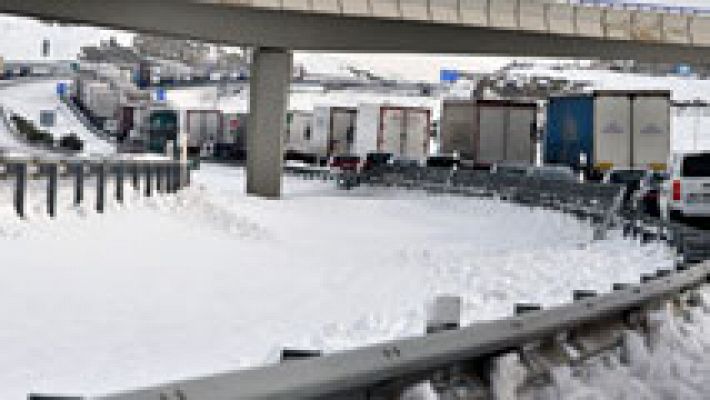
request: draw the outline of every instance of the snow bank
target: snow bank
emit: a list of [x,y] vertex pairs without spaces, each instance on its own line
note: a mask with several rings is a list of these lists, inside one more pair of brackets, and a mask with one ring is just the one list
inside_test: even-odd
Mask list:
[[625,354],[618,352],[605,356],[589,365],[578,368],[559,368],[553,371],[553,385],[524,397],[523,399],[575,399],[596,400],[619,399],[657,400],[666,399],[705,400],[710,392],[710,290],[706,289],[702,293],[705,299],[705,310],[697,308],[681,315],[676,315],[675,310],[664,309],[656,315],[661,324],[658,342],[650,346],[646,338],[633,331],[626,332],[627,349]]
[[550,305],[569,301],[573,288],[607,291],[614,281],[637,282],[640,273],[671,266],[670,256],[661,245],[642,246],[617,236],[606,242],[592,243],[590,226],[565,215],[488,200],[429,196],[422,193],[365,188],[339,192],[331,183],[285,179],[285,200],[271,201],[245,196],[242,170],[206,165],[194,175],[194,186],[176,196],[146,199],[130,190],[126,205],[110,204],[105,215],[97,216],[92,209],[94,194],[88,189],[86,207],[71,207],[71,188],[62,188],[58,220],[51,221],[44,214],[43,182],[32,182],[28,221],[17,220],[12,213],[9,181],[0,186],[0,251],[3,255],[0,285],[0,398],[21,400],[28,391],[68,393],[98,393],[257,365],[275,360],[281,346],[302,346],[334,351],[397,337],[420,335],[424,330],[426,304],[439,294],[462,294],[465,322],[509,316],[516,301],[532,301]]

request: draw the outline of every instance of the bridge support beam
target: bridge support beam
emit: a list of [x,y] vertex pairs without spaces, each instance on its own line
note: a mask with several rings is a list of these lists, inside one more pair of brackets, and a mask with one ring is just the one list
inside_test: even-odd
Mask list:
[[254,51],[251,71],[249,133],[247,137],[247,193],[267,198],[280,198],[281,194],[283,162],[283,139],[286,128],[286,117],[293,59],[291,51],[279,48],[258,48]]

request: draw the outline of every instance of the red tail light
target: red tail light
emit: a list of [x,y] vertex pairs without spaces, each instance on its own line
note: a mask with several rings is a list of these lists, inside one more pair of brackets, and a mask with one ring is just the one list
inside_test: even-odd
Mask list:
[[673,201],[681,201],[681,181],[679,180],[674,180],[672,184],[672,197]]

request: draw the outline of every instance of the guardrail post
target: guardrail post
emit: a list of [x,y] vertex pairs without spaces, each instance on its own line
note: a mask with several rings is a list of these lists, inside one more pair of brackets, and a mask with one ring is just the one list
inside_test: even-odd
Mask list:
[[105,206],[105,183],[106,171],[105,164],[102,162],[96,166],[97,176],[97,190],[96,209],[98,213],[103,213]]
[[176,193],[180,188],[180,169],[179,164],[173,163],[172,163],[170,167],[171,181],[171,188],[173,193]]
[[28,167],[27,163],[19,163],[15,165],[15,176],[16,180],[15,189],[15,210],[19,217],[24,218],[25,216],[26,191],[27,183],[27,173]]
[[48,178],[47,195],[47,210],[50,217],[52,218],[56,217],[57,194],[58,176],[58,164],[52,163],[45,166],[47,171]]
[[172,163],[168,162],[164,167],[165,173],[165,183],[166,189],[165,189],[167,193],[172,193],[174,192],[173,187],[173,172]]
[[84,163],[80,162],[73,165],[74,171],[75,188],[74,193],[74,204],[78,206],[83,201],[84,193],[84,183],[85,167]]
[[146,164],[144,165],[145,171],[145,196],[147,197],[151,197],[152,195],[152,185],[151,166],[150,164]]
[[156,192],[158,193],[162,193],[163,191],[163,167],[161,164],[157,164],[155,167],[156,183]]
[[138,163],[133,163],[131,167],[132,179],[132,185],[134,190],[138,190],[139,188],[139,181],[140,183],[139,174],[139,167]]
[[116,185],[115,189],[116,199],[118,203],[123,203],[124,195],[124,165],[121,161],[115,164],[115,181]]
[[426,333],[429,334],[447,330],[454,330],[460,327],[462,300],[460,296],[438,296],[431,305],[429,311],[429,315],[427,319],[426,329]]

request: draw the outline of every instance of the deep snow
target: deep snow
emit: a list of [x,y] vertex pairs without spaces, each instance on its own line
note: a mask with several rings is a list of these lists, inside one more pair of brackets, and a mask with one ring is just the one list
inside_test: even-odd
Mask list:
[[363,188],[341,192],[329,183],[285,179],[285,199],[277,202],[244,196],[242,170],[206,165],[194,175],[194,186],[175,197],[140,198],[135,192],[124,207],[112,204],[104,216],[95,216],[91,192],[87,207],[70,207],[71,189],[63,188],[58,219],[52,222],[44,215],[43,182],[33,182],[29,220],[21,221],[13,215],[8,181],[0,191],[0,251],[2,255],[0,290],[0,398],[20,399],[29,391],[68,393],[99,393],[273,362],[281,346],[299,346],[333,351],[424,332],[425,305],[437,294],[461,294],[464,298],[464,322],[509,316],[515,302],[532,301],[548,305],[569,302],[572,288],[607,291],[615,281],[637,282],[640,273],[671,266],[671,255],[661,245],[642,246],[614,235],[606,242],[591,242],[591,227],[568,216],[541,210],[532,210],[493,200],[430,196],[417,192]]

